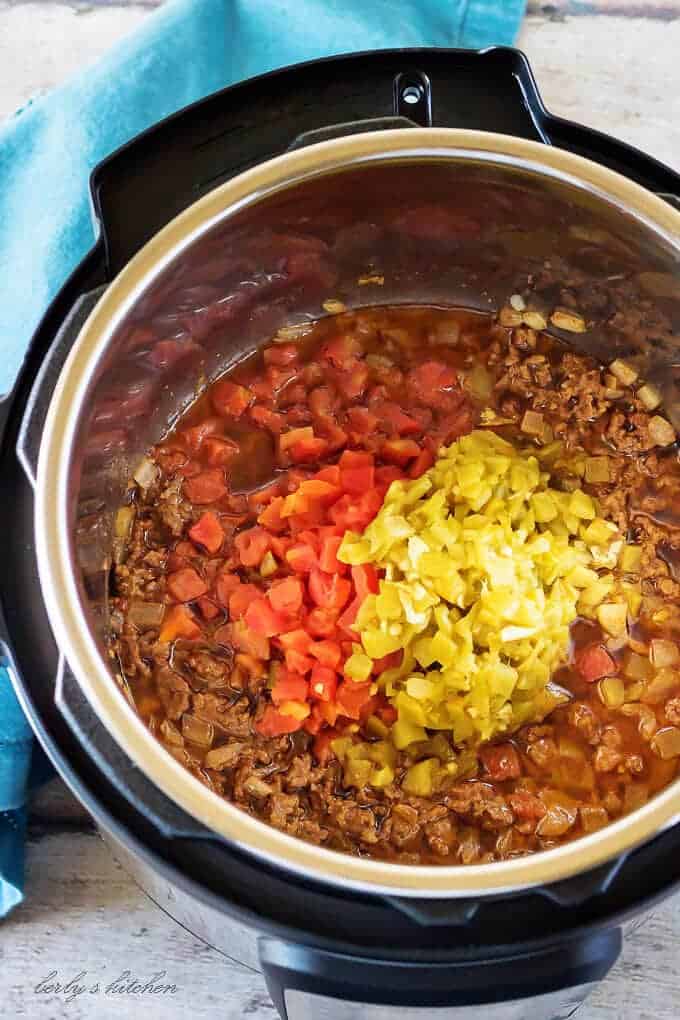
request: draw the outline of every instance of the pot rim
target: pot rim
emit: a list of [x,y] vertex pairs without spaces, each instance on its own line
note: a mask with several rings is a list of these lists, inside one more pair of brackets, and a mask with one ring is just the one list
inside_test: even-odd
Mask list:
[[72,561],[68,496],[69,462],[80,410],[93,371],[114,331],[149,284],[170,262],[219,221],[286,188],[322,174],[338,172],[362,165],[399,161],[472,159],[494,165],[502,164],[575,186],[639,220],[680,254],[680,212],[627,178],[575,154],[511,136],[459,129],[417,128],[364,133],[323,142],[283,154],[248,170],[208,193],[169,223],[138,252],[105,291],[83,327],[65,363],[52,396],[41,443],[36,483],[35,528],[39,576],[50,623],[60,648],[94,711],[120,746],[149,779],[188,814],[239,848],[279,868],[363,893],[420,897],[471,897],[512,892],[558,881],[594,868],[634,848],[680,820],[680,780],[672,784],[637,811],[593,833],[556,848],[508,861],[471,865],[412,866],[363,859],[307,843],[254,818],[218,796],[174,760],[149,731],[118,688],[84,620]]

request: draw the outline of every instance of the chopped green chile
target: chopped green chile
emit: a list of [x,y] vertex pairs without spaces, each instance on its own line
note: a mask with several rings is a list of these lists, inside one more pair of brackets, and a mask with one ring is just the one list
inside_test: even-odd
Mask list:
[[[589,308],[551,309],[528,294],[507,296],[500,326],[485,315],[456,309],[371,308],[349,313],[324,287],[328,319],[285,326],[264,348],[208,387],[162,442],[138,466],[124,505],[114,517],[110,651],[114,672],[149,729],[173,757],[223,799],[279,830],[336,851],[405,864],[464,866],[536,853],[596,831],[645,804],[677,778],[680,767],[680,564],[680,473],[672,429],[654,388],[622,358],[605,367],[540,332],[546,322],[578,330],[591,319]],[[512,505],[479,471],[483,457],[504,458],[510,449],[520,498]],[[328,256],[296,236],[282,264],[322,267]],[[506,532],[495,534],[483,599],[480,566],[489,516]],[[435,505],[459,468],[468,506]],[[562,607],[546,627],[540,608],[531,615],[537,584]],[[471,666],[492,651],[483,687]],[[468,464],[454,459],[460,445],[473,444]],[[478,620],[467,617],[478,602],[488,611]]]

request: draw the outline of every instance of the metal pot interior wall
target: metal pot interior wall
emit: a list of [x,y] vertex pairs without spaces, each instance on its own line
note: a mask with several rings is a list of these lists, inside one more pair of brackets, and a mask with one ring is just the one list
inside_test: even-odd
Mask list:
[[[587,316],[590,328],[584,336],[551,330],[565,342],[607,361],[616,356],[635,357],[646,378],[661,384],[671,417],[680,425],[676,380],[680,371],[680,286],[677,275],[677,253],[664,249],[639,221],[585,190],[507,164],[433,159],[359,166],[311,178],[246,207],[213,226],[159,274],[114,333],[90,383],[72,459],[73,518],[77,561],[82,571],[85,614],[101,636],[105,628],[112,515],[139,460],[209,380],[249,355],[280,328],[325,316],[323,301],[338,298],[347,308],[394,304],[430,304],[493,311],[517,291],[532,291],[532,306],[547,313],[557,304],[572,305]],[[632,330],[634,309],[643,328]],[[625,302],[619,284],[626,280]]]

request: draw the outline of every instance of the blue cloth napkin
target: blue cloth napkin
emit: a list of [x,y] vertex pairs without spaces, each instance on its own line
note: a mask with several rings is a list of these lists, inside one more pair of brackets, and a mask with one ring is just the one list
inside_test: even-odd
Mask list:
[[[351,51],[396,47],[430,46],[479,48],[513,42],[524,11],[525,0],[214,0],[172,0],[148,18],[140,30],[114,48],[106,58],[53,93],[21,109],[0,131],[0,393],[9,391],[41,313],[94,241],[88,198],[88,175],[94,166],[117,147],[158,120],[204,96],[237,81],[296,62]],[[25,799],[36,772],[30,729],[14,697],[6,670],[0,668],[0,917],[22,900]]]

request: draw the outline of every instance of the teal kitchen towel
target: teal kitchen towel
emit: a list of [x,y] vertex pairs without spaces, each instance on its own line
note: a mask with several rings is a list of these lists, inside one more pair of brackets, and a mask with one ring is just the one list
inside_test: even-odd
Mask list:
[[[419,46],[480,48],[514,42],[526,0],[171,0],[148,18],[140,30],[114,48],[106,58],[46,97],[28,104],[0,129],[0,394],[10,390],[29,341],[44,309],[95,240],[89,207],[88,174],[97,163],[137,133],[184,106],[234,82],[296,62],[350,51]],[[0,917],[21,900],[23,884],[24,801],[31,783],[31,734],[12,693],[6,670],[0,668]]]

